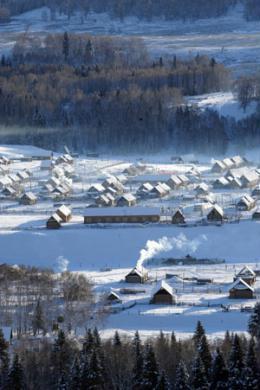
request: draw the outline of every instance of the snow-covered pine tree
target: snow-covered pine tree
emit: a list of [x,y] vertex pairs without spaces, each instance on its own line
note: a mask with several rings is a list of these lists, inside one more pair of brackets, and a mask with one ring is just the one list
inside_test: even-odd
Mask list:
[[203,336],[205,335],[205,331],[203,326],[202,325],[200,321],[198,321],[196,327],[193,337],[193,340],[196,348],[198,348],[199,345],[202,337]]
[[9,364],[9,356],[8,351],[9,345],[7,341],[5,340],[3,332],[1,328],[0,329],[0,388],[4,388],[7,381],[8,376]]
[[257,303],[255,306],[254,310],[249,320],[248,326],[248,330],[251,335],[251,336],[256,337],[259,341],[260,339],[260,303]]
[[81,388],[81,369],[79,359],[77,355],[74,360],[73,364],[70,371],[69,380],[69,389],[72,390],[77,390]]
[[133,342],[134,358],[133,374],[132,383],[132,389],[135,390],[141,390],[143,370],[144,360],[143,355],[142,346],[138,331],[135,334]]
[[244,378],[243,374],[244,368],[244,357],[241,345],[239,335],[235,334],[233,341],[231,350],[229,358],[229,379],[228,384],[230,389],[235,390],[240,390],[244,388]]
[[96,351],[93,351],[90,361],[85,383],[82,383],[83,387],[89,390],[100,390],[104,388],[104,380],[102,372],[102,368],[100,364],[100,361],[96,353]]
[[246,359],[244,372],[245,388],[247,389],[254,390],[258,390],[260,387],[260,378],[255,349],[255,343],[253,338],[251,338],[249,342],[247,354]]
[[113,337],[113,342],[114,346],[119,347],[121,346],[121,341],[118,331],[115,331],[114,338]]
[[189,375],[186,367],[182,359],[178,365],[176,372],[175,389],[182,390],[188,390],[190,389],[189,382]]
[[217,349],[215,358],[214,359],[212,368],[211,383],[210,389],[213,390],[228,390],[228,370],[227,370],[223,356],[219,349]]
[[198,354],[194,362],[192,369],[191,385],[193,390],[207,390],[209,389],[209,385],[206,374],[204,365],[199,354]]
[[25,390],[26,388],[24,377],[24,374],[22,366],[20,363],[19,358],[17,354],[15,354],[13,362],[10,370],[8,376],[7,386],[6,389],[9,390]]
[[207,376],[208,380],[209,379],[212,365],[212,358],[208,342],[206,335],[204,335],[206,334],[202,335],[199,343],[198,344],[198,351],[197,351],[205,368],[205,372]]
[[158,386],[157,384],[156,390],[170,390],[171,387],[167,377],[165,371],[162,371],[161,375],[159,379]]
[[153,349],[151,345],[149,343],[146,347],[144,363],[143,372],[143,377],[141,387],[142,390],[147,390],[156,389],[157,386],[159,382],[159,378],[160,376],[157,362],[155,354]]

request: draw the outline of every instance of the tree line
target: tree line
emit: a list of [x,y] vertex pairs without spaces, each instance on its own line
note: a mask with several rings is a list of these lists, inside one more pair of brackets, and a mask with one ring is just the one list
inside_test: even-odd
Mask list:
[[52,19],[55,19],[55,13],[63,13],[70,18],[75,11],[81,11],[85,15],[90,11],[110,13],[111,17],[123,19],[128,16],[135,16],[141,19],[149,20],[155,17],[161,17],[170,20],[189,20],[201,18],[207,18],[218,17],[227,13],[229,9],[237,3],[237,0],[220,0],[213,2],[209,0],[187,0],[183,1],[175,0],[115,0],[111,0],[108,2],[104,0],[18,0],[1,0],[1,8],[7,10],[9,14],[18,14],[33,9],[44,6],[50,7],[51,11]]
[[[28,142],[57,149],[65,143],[75,150],[82,151],[88,149],[107,148],[128,150],[132,147],[149,151],[167,145],[185,144],[190,138],[188,146],[197,142],[192,139],[193,124],[188,118],[194,111],[177,109],[184,104],[183,96],[200,94],[219,91],[229,87],[229,73],[222,64],[218,64],[214,59],[198,55],[190,60],[181,60],[175,56],[170,60],[159,58],[155,60],[149,57],[140,40],[99,37],[94,37],[87,35],[70,35],[66,33],[48,36],[40,45],[38,40],[30,37],[20,39],[14,49],[13,54],[10,58],[2,57],[0,65],[0,122],[5,127],[1,142]],[[203,126],[197,134],[203,138],[203,131],[213,133],[209,126]],[[14,137],[10,127],[19,126],[21,130],[16,131]],[[27,127],[26,135],[21,129]],[[183,124],[182,117],[187,119]]]
[[28,389],[79,390],[83,389],[94,390],[231,390],[240,390],[245,389],[258,390],[260,386],[260,306],[258,302],[249,320],[249,339],[242,335],[226,333],[224,339],[208,340],[203,325],[198,321],[193,337],[185,340],[177,340],[174,332],[165,335],[161,330],[159,336],[142,341],[137,331],[133,338],[123,337],[116,331],[113,338],[101,339],[97,328],[87,330],[85,337],[80,340],[75,338],[60,328],[54,341],[48,338],[39,342],[37,350],[33,349],[30,339],[12,340],[10,346],[4,339],[3,334],[0,330],[0,373],[1,389],[14,390]]

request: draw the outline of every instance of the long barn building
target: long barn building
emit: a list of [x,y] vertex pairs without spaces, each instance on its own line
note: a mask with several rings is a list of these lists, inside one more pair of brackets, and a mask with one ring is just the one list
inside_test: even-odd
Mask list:
[[107,223],[155,223],[160,221],[160,208],[138,207],[118,207],[102,208],[96,207],[98,208],[86,208],[84,216],[84,224]]

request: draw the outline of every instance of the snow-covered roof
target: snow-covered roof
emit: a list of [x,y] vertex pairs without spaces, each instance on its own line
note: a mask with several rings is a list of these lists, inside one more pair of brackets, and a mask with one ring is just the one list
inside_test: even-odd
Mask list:
[[179,180],[184,184],[187,184],[189,182],[189,178],[185,175],[183,174],[179,174],[181,175],[178,175]]
[[230,159],[232,158],[226,158],[222,160],[222,163],[228,168],[230,168],[234,166],[234,162]]
[[129,193],[125,194],[123,194],[119,199],[119,201],[124,200],[128,201],[126,202],[131,202],[136,200],[136,198],[133,194]]
[[244,196],[239,200],[238,205],[242,205],[243,204],[247,206],[251,206],[251,205],[255,204],[255,200],[249,195],[246,195]]
[[174,184],[179,185],[182,183],[182,182],[179,177],[175,176],[177,175],[172,175],[169,179],[170,182],[171,180]]
[[153,292],[153,295],[157,293],[162,290],[166,291],[167,292],[171,295],[173,296],[174,295],[174,291],[173,289],[166,281],[162,280],[159,284],[159,285],[156,286]]
[[237,290],[248,290],[248,289],[253,292],[254,292],[254,288],[253,287],[248,285],[242,278],[239,278],[230,286],[229,291],[234,289]]
[[219,177],[221,178],[216,179],[214,183],[216,186],[216,184],[220,184],[224,186],[229,184],[228,180],[224,177]]
[[49,220],[53,220],[57,222],[57,223],[61,223],[62,221],[61,217],[56,213],[52,214],[50,218],[49,219]]
[[31,192],[27,192],[23,194],[22,197],[23,198],[25,198],[31,200],[37,200],[37,199],[36,195]]
[[254,271],[250,268],[248,266],[244,266],[239,272],[236,276],[241,278],[247,276],[251,277],[255,277],[256,276]]
[[222,208],[218,205],[217,204],[215,205],[214,206],[210,211],[210,214],[213,210],[218,211],[216,212],[222,216],[222,217],[224,216],[224,212]]
[[156,215],[156,216],[160,215],[160,209],[158,208],[144,207],[138,206],[136,207],[120,207],[98,208],[100,207],[92,208],[87,208],[84,213],[84,216],[88,217],[99,216],[135,216],[144,215],[142,216]]
[[88,192],[97,192],[101,193],[105,191],[105,187],[102,184],[98,183],[93,185],[88,189]]
[[139,187],[138,191],[142,191],[144,190],[149,192],[150,191],[153,189],[153,185],[151,183],[147,182],[145,183],[144,183]]
[[67,217],[71,215],[71,212],[70,208],[69,208],[65,205],[63,205],[59,207],[58,210],[60,213]]

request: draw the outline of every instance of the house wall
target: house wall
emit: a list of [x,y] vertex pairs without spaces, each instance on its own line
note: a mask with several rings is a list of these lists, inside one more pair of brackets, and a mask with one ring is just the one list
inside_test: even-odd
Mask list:
[[133,216],[120,215],[116,216],[85,216],[84,218],[84,222],[85,224],[106,223],[140,223],[151,222],[155,223],[160,221],[160,216],[158,215],[143,215]]
[[234,290],[230,290],[229,294],[229,298],[234,299],[250,299],[254,298],[254,295],[252,291],[250,290],[245,290],[247,289],[242,290],[238,290],[232,289]]
[[159,292],[159,293],[154,294],[154,295],[151,301],[152,304],[166,304],[171,305],[175,303],[175,299],[172,295],[164,293]]

